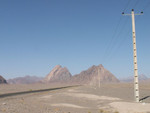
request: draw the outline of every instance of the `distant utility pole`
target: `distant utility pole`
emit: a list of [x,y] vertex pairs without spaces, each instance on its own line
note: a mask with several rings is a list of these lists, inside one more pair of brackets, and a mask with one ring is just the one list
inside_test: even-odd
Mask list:
[[132,28],[133,42],[133,52],[134,66],[134,89],[135,101],[138,102],[139,102],[139,89],[138,76],[138,72],[137,59],[137,55],[136,44],[136,40],[135,25],[135,15],[141,15],[144,13],[142,12],[139,14],[134,14],[134,9],[132,9],[131,14],[124,14],[124,12],[121,14],[126,15],[130,15],[132,18]]
[[100,69],[98,67],[98,72],[99,84],[99,89],[100,87]]

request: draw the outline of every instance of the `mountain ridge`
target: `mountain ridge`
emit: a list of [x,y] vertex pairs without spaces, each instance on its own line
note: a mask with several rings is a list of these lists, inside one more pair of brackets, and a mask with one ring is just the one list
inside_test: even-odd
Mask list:
[[56,65],[46,76],[42,78],[42,77],[31,76],[17,77],[13,79],[8,79],[8,83],[11,84],[23,84],[40,83],[60,83],[77,84],[81,84],[81,85],[85,84],[94,85],[98,85],[100,83],[118,83],[119,81],[111,72],[104,68],[105,67],[101,64],[97,66],[95,65],[94,65],[85,70],[82,71],[78,74],[72,75],[67,68],[68,67],[63,67],[60,65]]
[[[118,79],[122,82],[133,82],[134,80],[134,76],[128,76],[126,77]],[[145,81],[150,80],[150,77],[149,79],[146,75],[142,74],[141,74],[138,76],[140,82],[141,81]]]
[[40,77],[27,75],[22,77],[17,77],[10,79],[7,80],[9,84],[30,84],[38,82],[44,78],[42,77]]
[[[98,85],[100,80],[100,83],[118,83],[119,81],[113,74],[106,69],[105,70],[104,66],[101,64],[97,66],[95,65],[94,65],[90,67],[86,70],[83,71],[78,74],[74,75],[72,79],[72,82],[76,82],[80,84],[93,84]],[[99,69],[99,74],[98,72]]]
[[66,67],[62,67],[61,65],[56,65],[44,79],[43,82],[49,83],[52,82],[50,83],[55,82],[66,82],[71,79],[72,75]]
[[5,78],[2,78],[4,77],[0,75],[0,84],[7,84],[7,82]]

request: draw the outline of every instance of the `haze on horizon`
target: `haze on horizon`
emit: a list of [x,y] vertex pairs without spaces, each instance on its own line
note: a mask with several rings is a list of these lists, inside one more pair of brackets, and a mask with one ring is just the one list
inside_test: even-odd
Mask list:
[[126,13],[131,13],[131,9],[134,9],[136,13],[144,12],[144,15],[135,17],[136,23],[136,29],[138,64],[139,74],[144,74],[150,78],[150,73],[149,69],[150,65],[150,48],[150,37],[149,39],[150,33],[149,31],[150,27],[150,0],[141,1],[143,0],[117,0],[113,1],[109,0],[66,0],[62,1],[54,0],[38,0],[26,1],[14,0],[15,1],[6,0],[4,1],[0,1],[0,32],[1,30],[0,37],[0,64],[0,74],[5,78],[11,78],[21,76],[29,75],[44,76],[48,74],[55,66],[59,64],[68,68],[72,75],[79,73],[83,70],[87,70],[90,66],[95,65],[103,64],[103,66],[111,72],[117,77],[122,77],[129,76],[133,75],[133,60],[131,17],[127,16],[123,16],[120,14],[124,11]]

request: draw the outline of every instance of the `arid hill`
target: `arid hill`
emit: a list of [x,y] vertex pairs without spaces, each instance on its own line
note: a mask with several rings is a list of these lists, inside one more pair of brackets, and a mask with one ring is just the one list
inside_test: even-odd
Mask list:
[[27,75],[27,76],[22,77],[18,77],[11,79],[9,79],[6,81],[10,84],[29,84],[38,82],[44,78],[40,77],[32,76]]
[[0,74],[0,84],[6,84],[7,82]]
[[55,66],[49,74],[44,78],[43,82],[51,83],[56,82],[61,82],[59,83],[63,82],[67,82],[70,81],[70,80],[72,76],[71,74],[66,67],[63,67],[59,65]]
[[[129,76],[127,77],[121,78],[120,81],[123,82],[133,82],[134,80],[134,76]],[[141,74],[138,76],[139,80],[139,81],[143,82],[144,81],[148,81],[149,79],[146,75],[142,74]]]
[[81,72],[82,73],[73,76],[72,78],[72,82],[74,82],[78,84],[85,84],[98,85],[100,80],[100,83],[116,83],[120,81],[112,74],[112,73],[105,69],[102,65],[98,65],[98,66],[93,65],[93,66],[86,70]]
[[95,65],[86,70],[81,72],[80,74],[75,74],[77,75],[72,76],[68,69],[65,67],[63,68],[62,66],[58,65],[54,67],[50,73],[46,76],[42,82],[47,83],[61,83],[63,82],[73,84],[81,84],[98,85],[100,83],[116,83],[120,81],[112,74],[112,73],[107,70],[101,65],[95,66]]

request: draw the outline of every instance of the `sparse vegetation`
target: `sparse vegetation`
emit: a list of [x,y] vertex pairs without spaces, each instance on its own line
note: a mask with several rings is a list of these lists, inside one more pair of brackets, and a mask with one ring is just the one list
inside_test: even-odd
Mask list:
[[29,89],[29,91],[34,91],[31,89]]
[[102,109],[100,109],[100,113],[104,113],[104,110]]
[[117,111],[113,112],[116,113],[120,113]]
[[114,112],[101,109],[99,110],[100,112],[98,113],[120,113],[117,111]]

